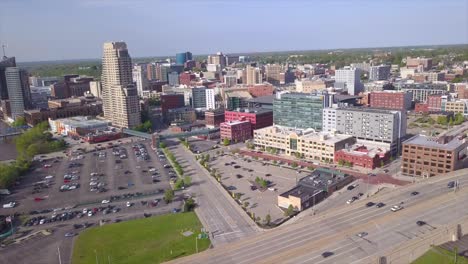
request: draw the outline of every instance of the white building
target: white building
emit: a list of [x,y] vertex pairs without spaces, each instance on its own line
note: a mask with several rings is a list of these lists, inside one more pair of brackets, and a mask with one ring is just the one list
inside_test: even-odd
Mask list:
[[100,98],[102,95],[101,82],[99,81],[91,81],[90,84],[90,93],[94,95],[96,97]]
[[237,76],[235,75],[225,75],[224,78],[224,83],[225,83],[227,87],[232,87],[236,85],[237,85]]
[[221,66],[218,64],[207,64],[207,67],[206,68],[208,72],[220,72],[221,70]]
[[213,89],[206,89],[206,107],[208,110],[217,108],[216,107],[215,102],[215,90]]
[[24,116],[24,101],[21,83],[20,74],[20,69],[17,67],[9,67],[5,69],[6,84],[8,92],[11,112],[11,117],[14,121],[18,117]]
[[337,70],[335,72],[335,87],[339,88],[343,88],[343,89],[348,91],[348,94],[353,95],[357,95],[362,91],[363,87],[363,86],[360,80],[360,75],[361,71],[358,69],[347,66],[343,69]]
[[133,81],[136,85],[137,90],[138,94],[141,97],[143,95],[143,91],[147,90],[148,88],[148,82],[145,69],[144,68],[142,65],[134,65],[132,72],[132,77]]
[[323,118],[322,125],[322,131],[327,132],[335,132],[336,130],[336,119],[337,109],[335,108],[324,108],[323,111],[322,120]]

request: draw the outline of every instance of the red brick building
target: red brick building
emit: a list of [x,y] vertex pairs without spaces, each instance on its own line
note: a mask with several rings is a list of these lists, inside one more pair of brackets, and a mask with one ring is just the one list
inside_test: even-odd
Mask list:
[[442,99],[441,95],[428,95],[427,98],[428,111],[431,112],[440,112],[442,108]]
[[229,139],[232,142],[241,142],[251,138],[252,137],[251,130],[251,124],[249,121],[245,120],[235,120],[237,121],[232,121],[224,122],[220,124],[220,128],[221,140],[225,139]]
[[429,113],[429,109],[427,104],[425,103],[416,103],[415,106],[415,110],[413,110],[417,113]]
[[182,85],[190,85],[192,81],[196,79],[196,75],[190,72],[184,72],[179,75],[179,83]]
[[254,130],[274,125],[273,124],[273,111],[266,109],[250,109],[244,108],[246,109],[239,109],[238,111],[234,110],[230,111],[225,111],[224,116],[225,122],[245,119],[251,123],[251,133],[253,136],[253,130]]
[[369,103],[370,107],[377,108],[394,109],[403,110],[403,111],[411,109],[412,101],[412,92],[395,92],[393,91],[389,92],[385,91],[383,92],[371,92],[369,95]]
[[184,95],[182,94],[165,94],[160,96],[161,104],[161,108],[163,115],[166,115],[168,110],[183,107],[185,104],[184,99]]
[[221,123],[223,123],[225,120],[225,114],[224,109],[219,109],[215,110],[205,111],[205,122],[207,127],[213,127],[211,128],[218,127],[219,127]]
[[373,169],[381,166],[382,162],[385,163],[389,160],[390,156],[389,151],[385,149],[381,149],[377,148],[373,149],[369,149],[365,146],[361,145],[357,145],[348,150],[349,149],[343,149],[335,152],[334,157],[334,162],[339,163],[340,161],[349,162],[354,166],[359,166],[364,168]]
[[274,89],[273,85],[266,83],[262,84],[259,84],[248,86],[248,92],[254,97],[258,97],[262,96],[273,95]]

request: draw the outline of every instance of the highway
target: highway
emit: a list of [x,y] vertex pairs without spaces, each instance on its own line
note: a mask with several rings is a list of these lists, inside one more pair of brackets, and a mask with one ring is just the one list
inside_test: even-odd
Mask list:
[[196,212],[206,230],[209,231],[212,244],[216,246],[239,240],[255,233],[259,230],[255,223],[251,220],[225,191],[206,170],[201,167],[192,154],[175,140],[166,140],[168,147],[173,154],[184,169],[185,175],[192,176],[192,185],[187,192],[196,194],[195,200],[198,206]]
[[[464,176],[468,173],[468,169],[464,169],[445,176],[438,176],[413,185],[405,186],[398,189],[363,200],[349,206],[345,205],[314,216],[307,216],[293,224],[280,227],[271,231],[267,231],[243,240],[214,248],[193,256],[175,260],[174,263],[320,263],[368,263],[389,250],[408,240],[417,239],[432,229],[452,223],[468,215],[468,207],[464,206],[468,199],[468,178]],[[460,181],[460,189],[456,192],[446,186],[448,182],[456,179]],[[374,206],[369,208],[364,205],[369,201],[376,202],[382,202],[387,205],[379,209]],[[402,204],[404,209],[397,212],[391,212],[390,207],[397,204]],[[332,256],[323,259],[321,254],[326,251],[333,252]],[[418,220],[426,221],[428,225],[420,226],[415,225]],[[367,231],[367,236],[360,238],[355,234]],[[414,191],[419,191],[418,195],[410,195]]]

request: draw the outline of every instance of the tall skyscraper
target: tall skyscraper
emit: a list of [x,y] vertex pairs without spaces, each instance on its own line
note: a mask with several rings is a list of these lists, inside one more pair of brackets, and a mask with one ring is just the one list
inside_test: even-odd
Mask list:
[[226,59],[225,55],[221,52],[217,52],[217,54],[215,55],[209,55],[207,59],[208,64],[212,64],[221,65],[221,66],[223,69],[226,65]]
[[362,91],[363,87],[363,86],[360,80],[360,70],[356,68],[346,67],[343,68],[345,69],[336,70],[335,73],[335,87],[342,88],[347,91],[349,95],[357,95]]
[[21,82],[20,69],[16,67],[9,67],[5,69],[6,84],[8,91],[9,101],[11,112],[11,119],[16,120],[16,118],[24,116],[24,103],[22,87]]
[[15,57],[11,57],[9,58],[5,56],[3,56],[1,61],[0,62],[0,100],[4,100],[8,99],[8,92],[6,84],[5,69],[8,67],[16,67],[16,64]]
[[305,129],[312,128],[318,130],[322,130],[322,113],[324,105],[328,104],[328,99],[327,95],[317,94],[291,93],[283,93],[281,94],[277,94],[277,98],[274,99],[273,106],[273,116],[275,125],[298,128]]
[[176,55],[176,64],[183,65],[184,65],[184,63],[190,60],[192,60],[192,53],[187,51],[188,52],[178,53]]
[[112,126],[132,128],[140,124],[141,120],[139,102],[137,90],[132,79],[132,62],[125,42],[108,42],[103,44],[102,78],[102,93],[104,117],[112,122]]

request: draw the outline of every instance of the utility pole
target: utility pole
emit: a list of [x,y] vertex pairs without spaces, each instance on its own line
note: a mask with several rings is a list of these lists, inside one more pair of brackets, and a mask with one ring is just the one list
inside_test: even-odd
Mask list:
[[6,57],[6,52],[5,51],[6,45],[4,44],[2,44],[3,56]]

